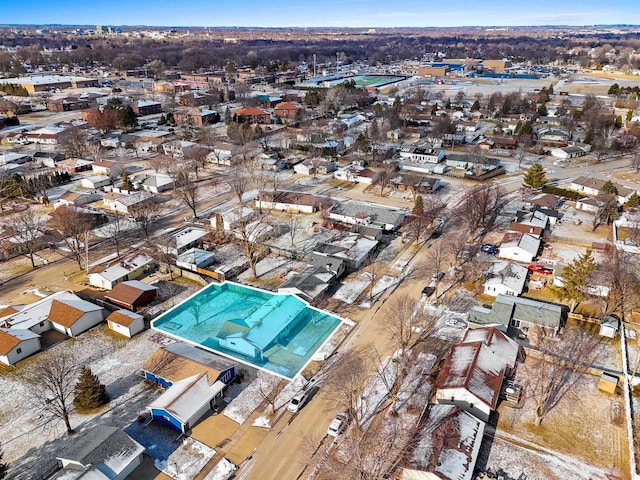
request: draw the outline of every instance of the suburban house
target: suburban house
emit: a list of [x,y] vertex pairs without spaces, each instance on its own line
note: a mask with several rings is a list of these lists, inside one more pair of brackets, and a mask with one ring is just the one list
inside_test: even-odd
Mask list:
[[[329,242],[321,243],[316,245],[312,254],[314,256],[322,256],[326,257],[325,266],[328,270],[337,272],[343,267],[338,264],[334,266],[334,262],[330,261],[331,257],[341,259],[345,262],[345,269],[352,270],[356,270],[360,268],[373,257],[378,247],[380,242],[377,240],[360,235],[356,233],[349,233],[333,239]],[[323,261],[319,257],[318,262]],[[332,265],[327,268],[327,264]],[[310,260],[314,262],[317,260]]]
[[242,123],[247,122],[250,124],[271,124],[271,114],[267,111],[254,107],[246,107],[244,108],[237,109],[232,112],[234,118],[238,123]]
[[107,318],[108,328],[115,332],[130,338],[144,330],[145,325],[143,316],[128,310],[120,309],[111,313]]
[[547,193],[540,193],[526,200],[527,204],[546,209],[554,209],[559,207],[563,202],[563,197]]
[[403,468],[399,480],[472,480],[475,466],[478,458],[486,423],[462,409],[453,405],[434,404],[429,407],[428,418],[417,438],[415,446]]
[[480,149],[484,150],[497,149],[505,149],[512,150],[518,148],[518,143],[517,138],[505,137],[488,137],[481,140],[476,143]]
[[170,175],[162,173],[156,173],[147,176],[140,185],[143,190],[156,194],[160,193],[164,191],[172,189],[174,187],[174,183],[173,179]]
[[62,471],[53,478],[62,480],[67,479],[116,480],[125,480],[142,462],[145,448],[126,434],[122,429],[113,426],[97,425],[84,431],[77,436],[70,445],[58,454],[57,458],[63,467]]
[[174,255],[179,255],[192,248],[202,245],[203,240],[209,233],[207,230],[195,227],[187,227],[171,235],[167,243],[160,244],[159,247],[164,251]]
[[99,265],[93,268],[88,274],[89,284],[96,287],[111,290],[119,283],[124,281],[131,280],[138,278],[150,270],[154,262],[153,258],[142,253],[135,253],[121,260],[117,260],[113,263],[107,266]]
[[495,327],[486,327],[475,329],[469,329],[461,342],[452,347],[436,380],[436,391],[435,396],[437,404],[454,405],[486,423],[497,406],[504,380],[512,377],[515,373],[516,364],[520,357],[520,346]]
[[373,184],[377,180],[379,173],[369,169],[355,165],[350,165],[336,170],[334,173],[334,179],[356,183]]
[[111,179],[109,176],[101,175],[95,175],[91,176],[82,178],[80,182],[80,186],[87,189],[92,189],[94,190],[111,184]]
[[55,168],[59,170],[69,172],[67,173],[73,174],[91,170],[93,161],[86,160],[79,158],[70,158],[68,159],[62,160],[56,163]]
[[207,268],[216,262],[216,258],[213,252],[197,248],[191,248],[176,257],[176,261],[175,262],[177,267],[191,271],[203,273],[203,271],[208,272]]
[[210,223],[212,228],[217,229],[222,229],[226,231],[231,231],[257,218],[259,214],[257,211],[243,205],[239,205],[231,209],[221,213],[213,212],[210,216]]
[[615,338],[617,335],[620,328],[620,320],[616,317],[611,315],[608,315],[601,317],[600,322],[599,335],[609,338]]
[[317,209],[321,199],[313,195],[299,192],[287,191],[265,191],[260,193],[255,202],[257,208],[262,208],[270,210],[277,210],[298,213],[314,213]]
[[123,308],[133,311],[138,310],[151,302],[155,299],[158,289],[153,285],[136,280],[128,280],[117,284],[110,292],[106,294],[104,298],[108,301]]
[[227,385],[234,380],[236,373],[236,364],[227,359],[215,354],[196,347],[179,342],[175,342],[158,349],[149,357],[142,367],[143,374],[145,379],[166,388],[181,380],[188,378],[194,375],[207,373],[209,386],[219,381]]
[[527,210],[521,210],[517,211],[515,219],[510,223],[509,230],[528,234],[537,238],[540,238],[549,224],[549,217],[544,213],[537,209],[531,211]]
[[337,163],[323,158],[314,158],[310,159],[307,159],[294,165],[293,169],[296,174],[308,175],[321,174],[325,174],[333,172],[337,169]]
[[209,154],[207,160],[213,163],[230,166],[232,165],[232,158],[238,147],[231,144],[225,143],[217,143]]
[[[579,192],[584,193],[585,195],[594,197],[602,193],[602,189],[606,182],[607,181],[596,178],[582,176],[577,178],[570,184],[569,189]],[[615,183],[613,183],[617,193],[616,198],[617,202],[621,205],[627,202],[631,196],[635,193],[635,190],[623,186]]]
[[589,197],[584,197],[576,200],[575,208],[578,210],[584,211],[592,213],[597,213],[600,209],[606,205],[606,201],[595,198]]
[[135,191],[128,194],[122,193],[107,192],[103,199],[105,206],[110,209],[125,214],[130,214],[137,209],[156,202],[154,194],[145,190],[140,191]]
[[323,249],[320,245],[317,249],[310,253],[306,260],[309,265],[317,267],[323,267],[334,275],[335,279],[339,279],[346,273],[347,267],[347,262],[344,256],[340,256],[341,251],[331,253],[331,248]]
[[161,145],[165,155],[175,157],[182,158],[189,155],[190,151],[200,147],[197,143],[184,140],[175,140],[173,141],[164,143]]
[[189,125],[197,127],[213,124],[218,122],[220,118],[218,112],[214,110],[205,109],[201,109],[197,107],[191,107],[178,110],[174,113],[174,117],[177,124],[182,125]]
[[535,236],[519,232],[507,232],[503,237],[499,249],[498,255],[500,258],[522,262],[529,263],[538,255],[541,247],[541,240]]
[[27,329],[9,328],[0,328],[0,363],[7,365],[13,365],[19,361],[35,353],[41,349],[40,335]]
[[33,161],[36,162],[40,161],[44,167],[54,168],[57,163],[65,158],[63,154],[55,152],[35,152],[32,156]]
[[558,147],[550,148],[549,151],[553,157],[563,159],[567,159],[574,158],[586,155],[587,151],[584,149],[574,145],[568,145],[570,146]]
[[470,309],[468,316],[468,322],[481,325],[502,325],[508,327],[512,327],[525,335],[531,328],[536,326],[551,330],[553,334],[557,334],[566,321],[566,307],[541,301],[507,295],[498,295],[491,308],[477,306]]
[[299,104],[291,102],[281,102],[276,105],[274,109],[274,114],[277,118],[286,119],[290,121],[295,119],[297,114],[301,111],[301,107]]
[[98,201],[102,198],[100,194],[96,192],[78,191],[68,190],[58,198],[54,203],[54,209],[55,209],[61,206],[74,206],[78,207],[90,203]]
[[95,326],[104,320],[104,309],[90,302],[83,300],[73,293],[68,291],[61,291],[43,298],[31,304],[24,306],[16,313],[12,313],[0,319],[0,325],[11,333],[14,329],[21,330],[28,330],[39,335],[52,329],[60,332],[68,336],[73,337]]
[[215,407],[217,401],[222,401],[223,391],[228,385],[221,381],[216,381],[211,386],[207,372],[202,372],[175,382],[161,395],[147,406],[153,420],[177,431],[185,433],[201,419],[204,414]]
[[363,225],[375,225],[387,231],[393,231],[397,229],[405,218],[407,214],[405,210],[389,208],[390,207],[374,205],[370,203],[360,202],[348,200],[340,203],[336,203],[329,209],[329,219],[340,222],[354,225],[358,224]]
[[428,146],[408,146],[400,149],[400,158],[409,162],[422,164],[427,163],[436,164],[442,161],[445,156],[444,150],[435,148]]
[[484,289],[484,294],[492,296],[504,295],[519,296],[523,291],[526,283],[528,272],[527,267],[508,261],[500,261],[493,263],[485,277],[485,281],[483,285]]
[[401,191],[408,191],[423,194],[430,194],[435,192],[441,186],[441,182],[438,178],[423,176],[424,175],[405,173],[400,173],[388,181],[387,184],[390,188]]
[[335,274],[323,266],[316,266],[310,265],[299,273],[294,273],[287,278],[284,283],[278,287],[278,293],[290,294],[297,295],[308,301],[314,301],[329,289],[330,285],[335,279]]

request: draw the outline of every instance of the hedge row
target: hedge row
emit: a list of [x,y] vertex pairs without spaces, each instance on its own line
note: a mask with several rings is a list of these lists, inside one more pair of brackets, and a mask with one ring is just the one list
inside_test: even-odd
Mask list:
[[561,196],[567,198],[571,200],[578,200],[586,195],[574,191],[553,186],[545,186],[542,188],[542,192],[556,195]]

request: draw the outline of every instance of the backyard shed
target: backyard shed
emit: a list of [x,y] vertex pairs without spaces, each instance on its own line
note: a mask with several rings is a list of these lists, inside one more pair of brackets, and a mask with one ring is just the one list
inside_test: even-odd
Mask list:
[[127,310],[120,309],[108,315],[107,319],[108,327],[112,330],[120,334],[130,338],[140,332],[144,329],[144,318],[143,316]]
[[606,372],[603,372],[598,383],[598,389],[604,392],[615,394],[619,381],[619,377],[615,375],[610,374]]

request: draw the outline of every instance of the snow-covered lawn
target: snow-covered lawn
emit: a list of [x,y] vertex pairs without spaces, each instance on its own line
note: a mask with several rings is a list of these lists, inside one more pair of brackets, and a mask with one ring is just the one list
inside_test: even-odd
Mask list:
[[225,458],[222,458],[218,464],[214,468],[205,478],[205,480],[227,480],[231,478],[234,473],[237,469],[235,465]]
[[383,275],[378,281],[375,285],[372,290],[372,296],[376,297],[383,292],[395,285],[399,283],[403,279],[387,275]]
[[335,299],[352,305],[357,299],[367,288],[371,283],[371,277],[365,272],[353,277],[344,279],[341,285],[334,295]]
[[[114,425],[123,428],[134,422],[149,402],[158,395],[156,391],[143,383],[139,371],[141,364],[168,338],[156,332],[146,331],[131,339],[118,338],[107,330],[105,324],[75,338],[53,346],[48,352],[62,355],[75,354],[79,365],[87,365],[106,387],[111,399],[110,404],[104,409],[93,414],[83,415],[73,413],[70,418],[71,426],[78,431],[100,424]],[[33,367],[41,353],[18,364],[14,370],[0,370],[0,434],[5,461],[11,464],[11,474],[18,480],[36,477],[54,463],[56,455],[68,444],[71,438],[66,435],[60,422],[48,422],[33,407],[28,395],[28,388],[23,382],[25,370]]]
[[193,479],[216,453],[216,451],[200,442],[189,437],[185,437],[181,445],[167,459],[162,461],[156,460],[154,463],[157,469],[176,480],[189,480]]
[[235,397],[230,402],[224,410],[223,414],[232,420],[242,425],[258,407],[264,400],[263,396],[260,392],[260,387],[266,395],[265,386],[269,382],[260,380],[264,376],[268,376],[273,377],[273,375],[263,371],[259,371],[256,378]]

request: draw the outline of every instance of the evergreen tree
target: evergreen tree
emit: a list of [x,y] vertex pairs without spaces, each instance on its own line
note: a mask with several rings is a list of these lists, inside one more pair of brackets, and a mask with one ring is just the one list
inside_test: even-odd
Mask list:
[[562,280],[563,286],[550,286],[553,293],[562,300],[569,300],[572,313],[578,305],[584,298],[584,290],[590,277],[597,265],[593,257],[590,249],[588,249],[562,270]]
[[611,181],[606,181],[603,185],[600,192],[604,193],[617,195],[617,190],[615,186]]
[[619,115],[618,114],[615,118],[615,120],[614,124],[616,128],[621,128],[623,124],[622,119],[623,118]]
[[593,141],[593,132],[592,130],[588,130],[586,134],[584,139],[584,143],[589,144],[591,144]]
[[547,92],[549,95],[553,95],[554,93],[553,84],[551,84],[548,89]]
[[634,192],[629,198],[627,202],[627,206],[632,208],[636,207],[640,204],[640,200],[638,196],[637,192]]
[[124,190],[131,191],[134,189],[133,185],[129,177],[129,173],[125,170],[122,174],[122,183],[119,187]]
[[630,122],[632,120],[633,116],[633,111],[634,110],[630,109],[627,111],[626,118],[626,122]]
[[412,211],[413,214],[420,215],[424,213],[424,204],[423,200],[422,195],[417,195],[415,199],[414,204]]
[[229,125],[231,123],[232,119],[230,108],[227,106],[225,110],[225,115],[224,120],[225,124]]
[[476,111],[480,110],[481,106],[479,101],[476,99],[473,104],[471,108],[471,111]]
[[74,407],[80,411],[85,411],[97,408],[109,402],[109,398],[104,385],[100,383],[98,377],[93,374],[89,368],[85,366],[81,370],[79,378],[75,388]]
[[540,188],[546,184],[547,180],[545,171],[543,166],[539,163],[535,163],[525,174],[523,178],[523,183],[524,185],[535,189]]

